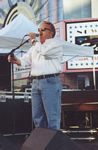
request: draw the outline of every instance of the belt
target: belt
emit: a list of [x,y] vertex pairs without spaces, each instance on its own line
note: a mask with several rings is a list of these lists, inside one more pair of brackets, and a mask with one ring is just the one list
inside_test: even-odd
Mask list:
[[36,79],[43,79],[52,77],[59,76],[59,73],[55,73],[57,74],[51,74],[45,75],[35,76],[31,76],[31,80]]

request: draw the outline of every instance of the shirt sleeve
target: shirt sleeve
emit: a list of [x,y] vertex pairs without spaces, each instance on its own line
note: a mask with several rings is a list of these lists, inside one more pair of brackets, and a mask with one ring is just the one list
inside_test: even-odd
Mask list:
[[31,60],[32,62],[31,55],[32,47],[27,51],[29,52],[27,52],[20,58],[21,62],[22,67],[23,66],[27,65],[31,65]]
[[78,56],[82,57],[83,56],[92,57],[94,55],[94,51],[93,47],[89,46],[83,46],[71,43],[66,41],[64,47],[64,49],[63,54],[67,56]]
[[63,47],[62,43],[52,40],[54,39],[49,39],[47,43],[46,41],[46,43],[42,45],[40,53],[42,55],[46,58],[44,59],[53,59],[60,58],[63,54]]

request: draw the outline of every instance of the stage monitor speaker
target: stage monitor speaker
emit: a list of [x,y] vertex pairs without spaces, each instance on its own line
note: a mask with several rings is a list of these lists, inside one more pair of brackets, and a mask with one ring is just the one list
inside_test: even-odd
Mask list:
[[61,131],[49,129],[41,128],[35,128],[32,132],[31,134],[26,140],[23,144],[21,148],[21,150],[82,150],[79,145],[70,139],[66,134]]
[[11,65],[7,60],[7,54],[6,53],[2,53],[1,55],[0,53],[0,90],[10,91],[11,89]]

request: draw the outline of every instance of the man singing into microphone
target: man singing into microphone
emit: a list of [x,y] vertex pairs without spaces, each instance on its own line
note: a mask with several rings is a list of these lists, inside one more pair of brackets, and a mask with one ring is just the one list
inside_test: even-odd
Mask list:
[[30,40],[31,40],[33,44],[31,48],[25,53],[21,59],[21,60],[15,57],[8,56],[8,61],[14,63],[18,65],[30,64],[31,68],[32,88],[32,112],[33,120],[35,127],[41,127],[46,128],[59,129],[60,128],[61,116],[61,91],[62,87],[61,83],[60,76],[59,76],[62,70],[62,59],[64,51],[68,51],[71,55],[73,54],[74,56],[74,52],[72,50],[73,48],[77,55],[80,54],[85,56],[86,54],[93,55],[93,52],[91,48],[89,52],[88,53],[87,47],[80,46],[66,42],[65,41],[55,37],[55,28],[53,24],[49,22],[45,21],[41,24],[41,25],[39,29],[39,35],[40,41],[36,42],[35,43],[36,34],[34,33],[29,33]]
[[32,46],[23,56],[21,60],[14,56],[15,57],[8,56],[8,61],[15,64],[19,65],[30,64],[31,68],[32,88],[32,114],[33,120],[35,127],[41,127],[46,128],[59,129],[60,128],[61,114],[61,83],[59,75],[61,71],[61,62],[63,46],[62,43],[54,38],[55,34],[55,28],[53,24],[49,22],[45,21],[41,24],[41,25],[39,29],[39,35],[40,41],[34,43],[36,37],[36,33],[29,33],[30,39],[34,44]]

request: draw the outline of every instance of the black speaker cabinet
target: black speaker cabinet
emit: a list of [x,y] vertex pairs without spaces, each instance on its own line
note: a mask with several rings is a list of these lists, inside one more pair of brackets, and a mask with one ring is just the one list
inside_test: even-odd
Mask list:
[[30,97],[28,93],[27,95],[24,93],[19,93],[21,94],[17,93],[19,94],[15,94],[14,108],[13,113],[14,111],[14,125],[15,123],[14,128],[14,132],[17,134],[18,133],[22,134],[20,133],[31,133],[32,129],[32,121],[33,123],[32,118],[32,112],[31,99],[31,95]]
[[11,91],[11,65],[7,60],[7,54],[3,53],[1,54],[0,55],[0,90]]
[[12,106],[11,101],[13,100],[6,98],[4,94],[1,95],[1,92],[0,94],[0,134],[12,134],[13,126],[13,117]]
[[32,130],[32,115],[31,102],[31,98],[30,94],[26,94],[26,96],[25,97],[25,93],[19,92],[21,93],[14,93],[14,97],[13,98],[13,93],[11,92],[6,92],[2,91],[4,92],[0,92],[0,134],[28,134],[28,133],[30,134]]
[[37,128],[33,130],[31,134],[27,139],[22,146],[21,150],[81,150],[80,146],[73,141],[66,135],[62,132],[57,130],[47,129],[41,128]]

